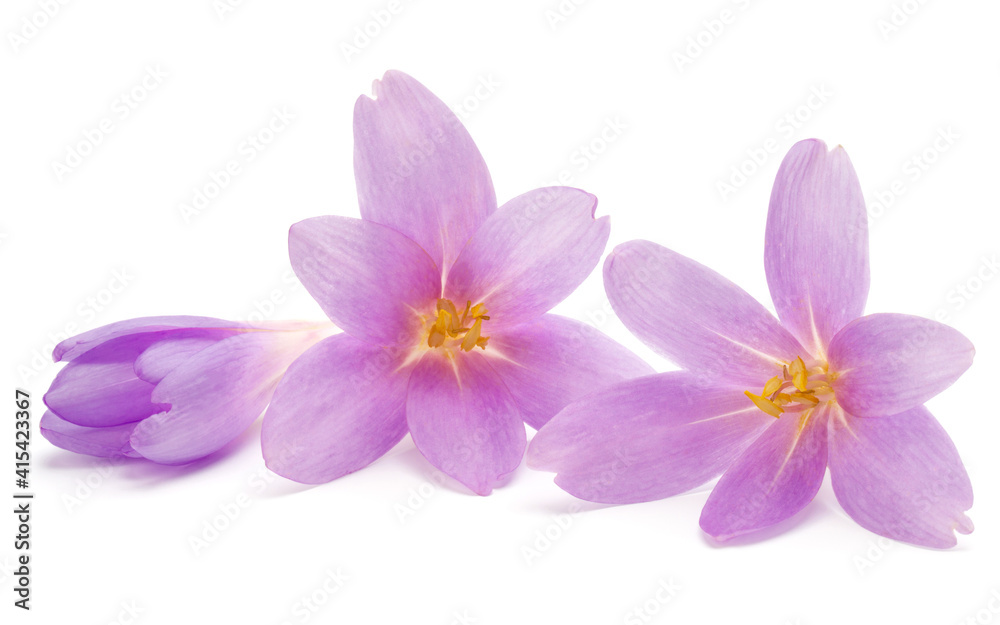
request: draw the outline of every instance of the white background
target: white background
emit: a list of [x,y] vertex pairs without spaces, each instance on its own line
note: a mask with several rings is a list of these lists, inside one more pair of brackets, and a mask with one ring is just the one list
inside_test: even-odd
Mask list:
[[[764,224],[771,184],[783,153],[798,139],[814,137],[845,146],[860,176],[871,212],[872,286],[868,309],[933,316],[940,311],[978,347],[976,362],[960,381],[929,403],[961,451],[975,488],[974,533],[946,552],[880,540],[843,514],[827,482],[809,508],[774,532],[731,546],[712,545],[696,525],[708,488],[669,500],[618,507],[579,503],[552,484],[551,475],[519,469],[508,486],[483,499],[438,482],[409,439],[365,470],[324,486],[304,487],[266,473],[259,453],[259,424],[219,454],[184,468],[162,468],[141,462],[110,466],[34,439],[33,611],[28,615],[12,608],[13,515],[0,522],[3,614],[32,623],[128,623],[133,604],[141,624],[224,623],[743,623],[794,624],[999,622],[1000,593],[997,382],[999,282],[988,267],[1000,250],[995,184],[998,93],[997,4],[989,2],[844,1],[572,2],[541,2],[470,3],[399,0],[389,22],[350,55],[344,50],[389,2],[246,2],[221,16],[212,1],[68,3],[46,20],[40,2],[8,0],[1,14],[0,246],[4,395],[20,386],[32,392],[36,424],[43,394],[58,368],[36,358],[69,323],[81,331],[133,316],[191,314],[245,319],[259,309],[272,319],[323,318],[320,309],[290,275],[285,236],[291,223],[320,214],[358,215],[352,164],[352,112],[355,100],[389,67],[406,71],[458,108],[491,169],[500,202],[560,176],[600,197],[599,213],[612,215],[611,246],[640,236],[667,245],[720,271],[770,306],[762,262]],[[661,370],[670,369],[608,316],[599,274],[556,310],[591,323],[635,349]],[[185,222],[178,208],[233,158],[242,171],[197,217]],[[251,162],[239,146],[267,125],[275,107],[286,107],[296,118]],[[114,127],[79,165],[59,179],[52,167],[107,117]],[[133,109],[125,116],[120,97],[141,85],[148,68],[167,74]],[[2,497],[13,491],[11,400],[3,433]],[[190,542],[236,504],[239,516],[197,554]],[[718,186],[739,166],[753,173],[724,197]],[[325,602],[314,611],[299,602],[311,595]]]

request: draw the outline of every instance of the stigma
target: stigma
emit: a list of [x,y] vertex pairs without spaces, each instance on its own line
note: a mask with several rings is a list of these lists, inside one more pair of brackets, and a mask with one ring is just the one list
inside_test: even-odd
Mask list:
[[745,391],[746,396],[762,411],[776,418],[786,412],[799,412],[815,407],[820,403],[833,399],[833,390],[830,385],[836,375],[829,372],[827,363],[817,363],[808,367],[800,356],[783,366],[781,374],[768,380],[759,395]]
[[468,352],[477,346],[484,350],[490,337],[482,335],[483,322],[490,319],[484,304],[480,303],[473,306],[469,300],[461,313],[450,300],[442,298],[437,300],[436,311],[436,317],[429,328],[427,342],[428,347],[432,348],[443,347],[458,347],[462,350]]

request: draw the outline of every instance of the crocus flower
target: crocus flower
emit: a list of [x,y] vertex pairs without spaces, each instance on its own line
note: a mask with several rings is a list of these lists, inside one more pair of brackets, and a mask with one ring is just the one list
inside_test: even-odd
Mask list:
[[257,326],[203,317],[170,316],[138,318],[107,325],[67,339],[54,347],[53,360],[68,363],[57,375],[43,400],[49,409],[40,420],[41,434],[58,447],[93,456],[145,458],[161,464],[183,464],[210,454],[236,438],[261,415],[287,366],[311,345],[332,333],[332,324],[277,323]]
[[765,239],[765,274],[780,322],[746,292],[703,265],[648,241],[633,241],[617,247],[604,263],[605,286],[615,312],[638,338],[685,369],[619,383],[567,407],[535,436],[527,457],[531,467],[557,472],[556,483],[573,495],[600,502],[623,503],[658,499],[684,492],[722,474],[703,508],[700,523],[704,531],[720,541],[770,526],[792,516],[814,498],[829,466],[834,493],[844,510],[862,526],[889,538],[940,548],[957,544],[953,530],[969,534],[974,526],[964,513],[973,503],[971,484],[954,445],[923,403],[953,383],[971,365],[974,349],[962,333],[934,321],[901,314],[862,315],[869,288],[868,236],[865,206],[855,171],[841,146],[829,152],[821,141],[811,140],[797,143],[783,161],[772,192]]
[[410,76],[392,70],[374,84],[374,99],[362,95],[355,105],[355,174],[362,219],[333,216],[315,217],[291,226],[289,240],[291,264],[304,286],[343,333],[326,339],[307,351],[288,369],[263,420],[262,443],[267,466],[278,474],[303,483],[323,483],[359,469],[385,454],[409,432],[415,445],[431,464],[483,496],[520,464],[526,443],[525,422],[537,429],[568,402],[601,385],[652,372],[639,358],[584,323],[545,313],[572,292],[592,270],[602,254],[610,231],[607,217],[594,219],[595,197],[577,189],[556,187],[532,190],[497,208],[491,177],[471,137],[448,107]]

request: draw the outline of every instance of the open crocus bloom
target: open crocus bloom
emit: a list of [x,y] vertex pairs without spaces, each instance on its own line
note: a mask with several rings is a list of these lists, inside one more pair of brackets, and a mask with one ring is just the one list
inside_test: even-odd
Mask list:
[[651,242],[633,241],[617,247],[605,262],[605,286],[615,312],[637,337],[685,369],[619,383],[567,407],[536,435],[528,452],[529,467],[557,472],[556,484],[582,499],[615,503],[647,501],[684,492],[722,474],[703,510],[700,527],[716,539],[725,539],[770,526],[798,512],[817,494],[828,465],[838,502],[861,525],[884,536],[926,546],[947,547],[957,543],[953,532],[970,533],[973,525],[963,512],[972,506],[972,487],[954,445],[923,403],[950,385],[971,365],[974,349],[961,333],[934,321],[901,314],[862,315],[869,287],[867,217],[858,180],[845,151],[811,140],[795,144],[781,165],[771,197],[765,240],[765,272],[780,322],[746,292],[708,268]]
[[570,401],[602,385],[653,372],[638,357],[583,323],[545,313],[572,292],[594,268],[604,250],[609,232],[608,218],[594,219],[596,198],[578,189],[556,187],[530,191],[497,208],[491,177],[473,141],[452,112],[428,90],[405,74],[391,70],[374,85],[375,100],[362,95],[355,107],[355,171],[362,219],[332,216],[312,218],[293,225],[288,239],[292,266],[304,285],[343,333],[320,342],[290,366],[264,418],[262,442],[266,465],[278,474],[303,483],[323,483],[362,468],[387,452],[409,432],[417,448],[432,464],[483,496],[519,465],[526,443],[525,422],[537,429]]
[[145,458],[161,464],[182,464],[206,456],[236,438],[261,415],[287,366],[306,349],[335,330],[331,324],[278,323],[257,326],[203,317],[172,316],[139,318],[107,325],[65,340],[54,348],[53,360],[67,362],[43,397],[48,409],[40,421],[41,433],[54,445],[74,452],[97,456]]

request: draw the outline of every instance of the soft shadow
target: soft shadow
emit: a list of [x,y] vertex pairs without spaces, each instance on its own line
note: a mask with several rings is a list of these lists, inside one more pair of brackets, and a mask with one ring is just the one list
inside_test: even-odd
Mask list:
[[239,436],[218,450],[204,457],[182,465],[164,465],[140,458],[132,458],[123,456],[113,457],[100,457],[83,455],[57,448],[57,453],[42,460],[41,464],[46,470],[78,472],[82,470],[96,470],[111,466],[124,481],[136,482],[144,488],[179,479],[206,469],[211,466],[225,462],[247,449],[252,445],[260,445],[261,420],[258,420]]

